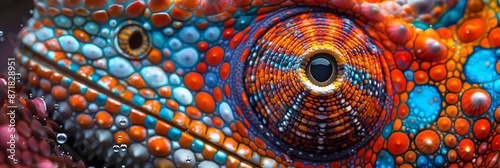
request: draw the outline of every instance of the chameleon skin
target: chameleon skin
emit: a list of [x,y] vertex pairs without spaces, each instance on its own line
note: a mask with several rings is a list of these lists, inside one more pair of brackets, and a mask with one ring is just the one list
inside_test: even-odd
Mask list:
[[[443,167],[492,167],[498,163],[500,138],[497,130],[500,119],[499,99],[500,89],[500,37],[498,1],[431,1],[399,2],[320,0],[291,1],[279,0],[172,0],[131,1],[123,0],[53,0],[41,1],[35,0],[34,16],[19,36],[28,49],[22,48],[16,53],[24,69],[22,76],[37,96],[45,95],[48,106],[58,103],[59,109],[50,115],[63,126],[68,136],[76,140],[74,146],[83,145],[91,153],[89,157],[103,158],[107,164],[140,167],[195,167],[288,167]],[[336,81],[325,87],[314,86],[304,74],[304,66],[312,55],[318,52],[332,53],[342,68]],[[113,147],[127,145],[126,152],[114,152]],[[281,31],[290,28],[290,35]]]

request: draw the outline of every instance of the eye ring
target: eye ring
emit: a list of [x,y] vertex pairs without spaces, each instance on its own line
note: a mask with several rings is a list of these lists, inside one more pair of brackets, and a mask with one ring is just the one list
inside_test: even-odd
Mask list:
[[119,28],[115,36],[115,45],[119,53],[129,58],[136,59],[140,59],[147,55],[151,49],[151,40],[148,35],[146,31],[142,27],[137,24],[128,24]]

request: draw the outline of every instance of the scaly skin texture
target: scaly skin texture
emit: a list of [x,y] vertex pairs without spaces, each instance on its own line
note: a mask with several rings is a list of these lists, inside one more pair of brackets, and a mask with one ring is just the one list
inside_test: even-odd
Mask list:
[[[496,167],[499,158],[500,138],[498,131],[500,119],[500,37],[498,1],[406,1],[302,0],[94,0],[35,0],[34,17],[19,35],[26,47],[18,50],[17,58],[22,66],[22,77],[37,96],[45,95],[48,106],[59,105],[50,116],[61,124],[73,142],[72,147],[83,146],[91,158],[96,157],[106,161],[107,165],[146,167],[218,167],[357,167]],[[317,53],[328,53],[336,59],[337,75],[332,82],[320,87],[308,77],[307,63]],[[126,146],[123,152],[114,152],[121,146]]]

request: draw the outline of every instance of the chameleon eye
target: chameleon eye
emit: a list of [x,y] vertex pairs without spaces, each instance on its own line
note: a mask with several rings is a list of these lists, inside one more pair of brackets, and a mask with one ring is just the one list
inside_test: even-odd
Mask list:
[[132,25],[127,25],[121,28],[116,35],[116,45],[119,52],[123,55],[130,58],[134,59],[138,59],[142,58],[150,51],[151,47],[151,43],[147,33],[143,28],[134,24],[130,24]]
[[333,82],[335,79],[337,75],[337,63],[335,59],[332,55],[324,53],[320,53],[315,55],[310,59],[306,69],[306,73],[309,80],[313,83],[319,86],[326,86]]
[[290,16],[269,26],[256,38],[249,51],[243,75],[249,110],[255,112],[245,116],[251,121],[256,121],[250,125],[259,125],[264,133],[259,133],[266,139],[278,140],[279,146],[283,152],[308,160],[334,160],[345,156],[363,146],[375,136],[379,134],[382,126],[388,119],[390,113],[391,95],[386,93],[386,84],[384,66],[380,59],[382,55],[363,29],[359,28],[351,19],[328,12],[307,12]]

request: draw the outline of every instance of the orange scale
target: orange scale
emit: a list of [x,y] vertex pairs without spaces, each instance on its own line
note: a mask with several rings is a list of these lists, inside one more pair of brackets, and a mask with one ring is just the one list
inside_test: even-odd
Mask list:
[[459,144],[458,149],[458,156],[464,161],[469,161],[473,159],[474,157],[475,150],[475,146],[473,141],[469,139],[462,139]]
[[400,21],[396,21],[388,24],[386,28],[386,32],[390,40],[397,43],[402,45],[409,41],[412,37],[413,35],[411,30],[409,30],[408,25],[405,23]]
[[200,41],[197,46],[199,51],[202,52],[206,52],[204,51],[208,50],[209,45],[208,42],[204,41]]
[[446,117],[440,117],[437,122],[438,129],[442,131],[448,131],[451,127],[451,123],[452,125],[450,118]]
[[226,21],[225,20],[224,27],[232,27],[236,21],[235,19],[230,19]]
[[201,111],[197,108],[193,106],[187,106],[186,109],[186,114],[194,119],[201,119],[202,115]]
[[486,119],[478,119],[480,120],[476,120],[473,126],[473,131],[475,138],[479,140],[483,140],[487,138],[491,130],[491,126],[489,121]]
[[259,137],[255,137],[254,140],[255,143],[259,148],[266,149],[267,147],[266,143],[260,138]]
[[118,114],[120,112],[121,104],[121,103],[113,99],[107,99],[105,106],[106,111],[107,111],[113,114]]
[[[404,160],[402,156],[397,156],[395,159],[396,164],[399,165],[403,164],[404,162]],[[405,166],[400,166],[403,167]]]
[[182,0],[174,0],[174,2],[176,6],[185,10],[193,10],[197,8],[200,2],[200,0],[192,0],[188,1]]
[[498,61],[497,61],[496,65],[496,69],[497,73],[499,73],[500,75],[500,60]]
[[68,7],[75,7],[80,5],[82,1],[83,0],[64,0],[63,2],[62,0],[63,6]]
[[387,147],[389,152],[393,155],[399,155],[404,153],[409,148],[410,142],[410,141],[407,135],[401,132],[395,132],[390,135],[387,141],[388,147]]
[[107,12],[108,10],[108,12],[111,17],[115,17],[115,18],[119,17],[123,14],[124,8],[122,5],[116,4],[114,4],[109,6]]
[[175,7],[170,10],[170,15],[171,13],[172,18],[184,21],[187,20],[193,16],[192,12],[186,11],[181,9],[177,7]]
[[66,88],[62,86],[58,85],[57,85],[53,87],[52,86],[51,93],[54,99],[55,100],[59,101],[64,100],[67,98],[68,94],[68,92]]
[[382,148],[384,144],[384,139],[382,136],[378,138],[373,145],[372,148],[375,153],[379,152]]
[[239,143],[234,140],[233,138],[229,137],[227,137],[224,142],[224,144],[223,142],[225,148],[232,152],[235,152],[236,151],[239,144]]
[[141,125],[143,124],[146,117],[147,116],[143,113],[139,112],[138,111],[133,109],[130,114],[129,117],[130,120],[132,124],[136,124]]
[[412,56],[409,52],[405,51],[399,51],[401,52],[396,52],[394,56],[395,58],[395,62],[397,66],[400,70],[406,70],[411,65],[412,61]]
[[93,74],[94,74],[94,68],[90,66],[84,66],[80,67],[80,68],[77,73],[83,76],[88,77]]
[[80,42],[84,42],[86,43],[91,41],[90,36],[84,31],[77,29],[76,28],[73,32],[73,36],[79,40]]
[[191,121],[191,120],[188,116],[183,113],[179,112],[176,112],[173,119],[173,122],[179,126],[183,128],[187,128],[189,124]]
[[61,13],[59,9],[54,7],[48,7],[48,12],[50,17],[53,17],[60,14]]
[[492,151],[497,151],[500,147],[500,135],[495,135],[491,141],[491,147]]
[[453,105],[449,106],[448,106],[445,111],[446,111],[446,114],[450,117],[456,117],[458,113],[458,109],[457,106]]
[[84,96],[83,96],[79,94],[75,94],[75,95],[70,96],[69,101],[70,106],[72,107],[74,111],[82,111],[86,109],[88,104],[87,101]]
[[404,158],[407,162],[412,163],[416,160],[416,153],[413,151],[409,151],[405,153]]
[[427,154],[431,154],[435,152],[438,148],[440,144],[440,140],[438,135],[435,131],[429,130],[425,130],[419,133],[418,133],[415,139],[415,142],[417,149],[423,153]]
[[421,70],[419,70],[415,72],[414,75],[414,80],[416,84],[426,84],[428,82],[429,78],[426,72]]
[[461,102],[462,104],[462,109],[465,114],[472,117],[479,116],[486,112],[489,108],[491,104],[491,98],[489,94],[489,93],[482,89],[470,89],[465,92],[462,96]]
[[103,24],[101,23],[105,23],[107,22],[109,18],[108,14],[106,10],[99,10],[97,11],[92,14],[92,18],[97,22]]
[[493,29],[489,32],[488,37],[489,41],[492,48],[496,48],[500,47],[500,27],[499,29],[498,27]]
[[144,89],[140,89],[139,92],[140,95],[145,98],[152,99],[155,97],[156,97],[156,92],[154,90],[147,88],[142,88]]
[[113,118],[108,112],[104,111],[101,111],[97,113],[95,117],[97,125],[102,128],[110,128],[113,124],[114,119]]
[[499,107],[498,106],[494,112],[494,115],[495,121],[500,122],[500,106]]
[[47,39],[49,40],[45,41],[45,46],[47,46],[47,49],[53,51],[60,51],[61,49],[59,44],[57,40],[58,39]]
[[59,84],[62,79],[63,76],[61,74],[57,73],[53,73],[50,77],[49,79],[52,83],[57,84]]
[[203,145],[205,146],[203,151],[202,152],[203,158],[207,160],[213,160],[215,154],[218,150],[209,145]]
[[214,47],[213,47],[206,53],[205,58],[207,63],[212,66],[216,66],[220,64],[224,57],[224,51],[220,46],[216,46]]
[[202,0],[200,6],[203,11],[206,15],[210,15],[220,13],[224,11],[225,11],[228,6],[228,0]]
[[39,85],[40,79],[38,74],[33,72],[30,72],[28,76],[29,82],[32,86],[38,87]]
[[171,99],[167,100],[168,101],[164,104],[168,105],[166,106],[172,110],[174,110],[174,111],[179,109],[179,105],[175,100]]
[[237,130],[243,137],[247,137],[249,136],[248,131],[247,129],[241,121],[237,120],[236,122],[236,126]]
[[469,122],[465,119],[461,118],[459,118],[455,120],[455,124],[454,127],[457,134],[461,135],[465,135],[469,132],[470,126]]
[[142,1],[134,1],[126,7],[125,12],[126,16],[131,18],[138,17],[142,15],[144,10],[146,6],[144,2]]
[[395,90],[399,93],[401,93],[405,91],[406,89],[407,82],[405,77],[401,71],[402,70],[396,69],[395,69],[391,71],[391,79],[394,85]]
[[224,127],[224,122],[221,118],[217,117],[214,117],[213,119],[213,123],[215,127],[220,128]]
[[453,150],[448,151],[447,156],[448,160],[451,162],[455,162],[457,158],[457,153],[456,151],[452,149]]
[[147,5],[151,12],[157,12],[166,10],[172,4],[172,0],[150,0]]
[[227,162],[226,163],[226,167],[229,168],[243,168],[243,166],[240,166],[240,161],[231,156],[228,156]]
[[140,74],[136,73],[132,75],[128,78],[128,83],[134,87],[137,88],[142,88],[146,86],[146,84],[144,80],[143,79]]
[[169,60],[167,62],[166,60],[163,64],[163,68],[167,71],[165,72],[173,73],[175,70],[175,63]]
[[209,93],[205,92],[200,92],[196,94],[195,98],[195,102],[197,106],[202,111],[206,113],[213,113],[213,112],[215,109],[215,101],[211,95]]
[[117,84],[118,86],[118,81],[114,78],[110,76],[103,76],[105,77],[101,77],[98,82],[100,84],[107,87],[109,89],[114,88]]
[[201,121],[193,120],[190,124],[189,128],[188,129],[189,133],[191,133],[201,136],[205,135],[207,130],[207,126],[202,122]]
[[78,124],[84,128],[90,128],[94,125],[94,121],[92,117],[90,115],[86,114],[81,114],[79,115],[78,115],[76,119]]
[[449,78],[446,82],[446,86],[448,91],[456,93],[460,91],[462,88],[462,81],[458,78],[452,77],[454,78]]
[[232,28],[227,28],[222,31],[222,36],[224,39],[228,39],[232,37],[233,37],[234,33],[234,29]]
[[206,72],[208,68],[206,64],[207,63],[201,62],[199,63],[198,63],[197,67],[197,71],[203,74],[204,73]]
[[213,95],[215,100],[219,102],[223,100],[222,90],[218,87],[215,87],[213,91]]
[[446,78],[447,72],[445,67],[442,63],[431,68],[430,71],[429,75],[431,80],[438,82]]
[[233,49],[234,48],[240,43],[243,36],[243,32],[240,32],[235,35],[234,36],[231,40],[229,44],[230,49]]
[[170,154],[172,148],[171,147],[170,141],[166,138],[161,136],[152,136],[154,137],[150,137],[148,141],[148,148],[149,150],[153,155],[161,157]]
[[192,144],[193,140],[194,142],[194,137],[190,136],[189,134],[183,133],[182,133],[181,137],[178,142],[179,142],[180,146],[184,148],[190,148]]
[[114,135],[114,139],[117,144],[124,144],[129,145],[131,142],[129,135],[124,131],[120,130],[121,131],[117,131]]
[[[266,156],[266,152],[265,151],[261,149],[257,149],[257,153],[262,156]],[[253,143],[252,141],[251,143]],[[262,165],[261,164],[261,166],[262,166]]]
[[190,72],[184,76],[184,83],[188,89],[192,90],[193,91],[198,91],[202,89],[204,85],[204,80],[202,75],[196,72]]
[[215,128],[209,127],[205,135],[205,139],[211,142],[215,143],[219,145],[223,145],[224,139],[225,139],[225,135],[219,130]]
[[447,47],[439,41],[433,38],[421,35],[416,38],[415,43],[414,49],[415,55],[419,58],[424,61],[433,61],[438,62],[436,61],[441,61],[447,58]]
[[450,104],[456,104],[458,101],[458,95],[454,93],[448,93],[445,98],[447,103]]
[[158,114],[162,107],[161,103],[159,101],[155,100],[147,100],[142,107],[156,114]]
[[159,49],[154,48],[149,52],[148,56],[148,60],[155,64],[159,64],[162,60],[163,56],[162,58],[162,54]]
[[134,125],[129,128],[129,134],[132,140],[137,141],[142,141],[147,137],[147,133],[146,129],[142,126],[138,125]]
[[230,71],[230,67],[229,63],[225,62],[224,62],[220,68],[220,71],[219,71],[221,79],[224,80],[225,80],[229,77]]
[[480,18],[475,18],[467,20],[460,25],[456,31],[459,38],[461,40],[466,43],[472,42],[477,40],[484,34],[486,30],[486,26],[487,26],[484,18],[478,17]]
[[153,25],[154,26],[158,28],[162,28],[163,27],[171,24],[172,20],[168,13],[162,12],[160,13],[156,13],[152,14],[151,18],[151,22]]
[[97,10],[102,8],[106,6],[108,2],[108,0],[85,0],[84,3],[85,8],[92,10]]

